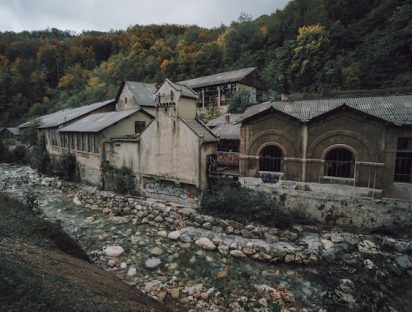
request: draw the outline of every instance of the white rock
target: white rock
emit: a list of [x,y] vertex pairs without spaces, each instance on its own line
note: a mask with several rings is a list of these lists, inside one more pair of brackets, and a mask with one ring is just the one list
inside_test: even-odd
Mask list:
[[215,250],[217,248],[215,244],[207,238],[206,237],[202,237],[195,241],[196,246],[197,246],[203,249],[208,250]]
[[236,258],[244,258],[247,256],[240,250],[235,249],[237,250],[232,250],[230,251],[230,255]]
[[155,256],[160,256],[163,252],[163,250],[161,248],[157,247],[153,247],[150,251],[151,254]]
[[163,237],[167,237],[168,236],[167,231],[161,230],[162,231],[158,231],[157,234],[159,236]]
[[136,268],[134,267],[130,267],[127,273],[128,278],[129,277],[133,277],[133,276],[137,275]]
[[362,240],[358,245],[358,249],[361,253],[372,254],[377,253],[378,251],[375,243],[369,240]]
[[120,246],[107,246],[104,250],[105,254],[110,257],[117,257],[124,253],[125,252],[124,249]]
[[148,259],[145,263],[146,267],[150,268],[154,268],[160,265],[161,264],[161,260],[158,258],[152,258]]
[[73,199],[73,203],[77,205],[82,205],[82,203],[76,194]]
[[181,233],[179,230],[175,230],[177,231],[173,231],[168,234],[168,238],[173,240],[177,240],[180,237]]
[[127,264],[124,262],[123,261],[120,265],[121,270],[122,269],[126,269],[127,268]]

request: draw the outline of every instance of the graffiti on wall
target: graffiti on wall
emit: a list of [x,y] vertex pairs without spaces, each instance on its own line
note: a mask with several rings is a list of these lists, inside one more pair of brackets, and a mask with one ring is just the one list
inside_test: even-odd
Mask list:
[[183,188],[179,186],[172,183],[158,182],[147,182],[144,186],[145,190],[150,194],[163,195],[174,197],[184,200],[188,199],[189,195],[187,191]]
[[238,167],[239,163],[239,153],[232,152],[228,152],[218,151],[216,155],[217,155],[217,161],[219,166],[233,166]]
[[260,176],[263,183],[275,184],[276,183],[279,181],[279,176],[270,174],[271,173],[262,173],[261,176]]

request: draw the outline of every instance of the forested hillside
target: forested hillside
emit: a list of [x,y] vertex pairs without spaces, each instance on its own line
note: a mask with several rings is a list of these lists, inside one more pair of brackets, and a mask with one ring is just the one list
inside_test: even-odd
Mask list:
[[212,29],[206,29],[195,26],[166,25],[134,26],[124,31],[74,33],[55,29],[20,33],[0,32],[0,125],[14,125],[25,119],[66,107],[80,105],[115,96],[122,79],[152,82],[160,81],[166,77],[176,81],[238,68],[257,66],[269,90],[276,94],[283,92],[311,93],[325,96],[337,91],[352,90],[384,89],[393,92],[404,92],[412,89],[412,5],[410,1],[392,0],[292,0],[284,9],[254,20],[244,14],[230,25]]

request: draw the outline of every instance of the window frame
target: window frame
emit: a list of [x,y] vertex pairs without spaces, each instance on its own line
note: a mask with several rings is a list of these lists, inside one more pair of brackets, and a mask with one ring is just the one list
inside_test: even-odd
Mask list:
[[[395,183],[403,183],[412,184],[412,138],[398,138],[396,151],[395,158],[394,175],[394,179],[393,177]],[[402,142],[406,142],[406,145],[402,144]],[[410,171],[407,173],[403,173],[405,172]]]
[[[279,146],[274,144],[270,144],[263,147],[259,152],[259,171],[262,172],[268,172],[283,173],[284,169],[284,154],[283,150]],[[274,155],[269,155],[267,154],[263,156],[261,155],[266,151],[270,149],[272,149],[272,151],[268,154],[272,154]]]
[[[324,159],[323,174],[324,178],[339,179],[346,179],[351,180],[355,179],[356,165],[356,157],[354,152],[350,149],[344,146],[337,146],[329,149],[325,154]],[[335,159],[328,159],[332,153],[335,153]],[[350,156],[348,158],[344,156]]]

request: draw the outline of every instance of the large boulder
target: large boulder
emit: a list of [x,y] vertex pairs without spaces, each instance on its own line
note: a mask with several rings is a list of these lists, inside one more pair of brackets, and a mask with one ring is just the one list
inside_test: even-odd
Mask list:
[[215,244],[207,238],[206,237],[202,237],[195,241],[195,245],[203,249],[208,250],[215,250],[217,248]]
[[124,249],[120,246],[107,246],[104,250],[105,254],[110,257],[117,257],[124,253],[125,252]]

